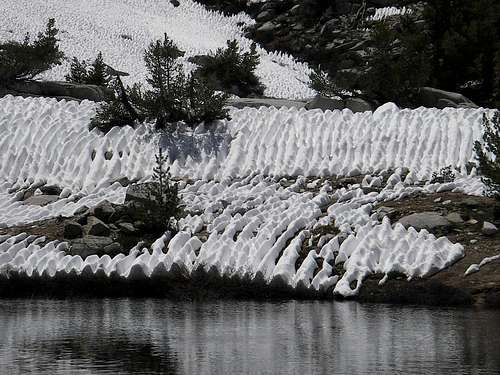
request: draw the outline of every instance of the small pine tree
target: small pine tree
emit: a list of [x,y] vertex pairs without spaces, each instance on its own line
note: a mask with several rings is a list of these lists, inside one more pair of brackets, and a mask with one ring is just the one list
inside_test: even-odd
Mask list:
[[483,181],[487,187],[489,196],[490,195],[500,199],[500,112],[496,111],[491,120],[484,113],[483,118],[484,133],[483,136],[483,143],[476,141],[474,145],[474,149],[479,165],[479,172],[484,176]]
[[155,166],[153,170],[153,183],[149,185],[148,193],[151,204],[152,212],[152,226],[161,230],[168,230],[173,233],[177,232],[177,220],[182,213],[181,202],[178,192],[178,187],[177,183],[172,182],[168,166],[165,170],[167,159],[160,146],[158,152],[155,156]]
[[31,41],[29,34],[26,34],[24,41],[21,43],[15,41],[11,41],[0,43],[0,80],[1,84],[7,84],[17,80],[32,79],[55,66],[61,64],[64,56],[63,52],[59,50],[58,40],[58,35],[59,31],[55,26],[55,19],[49,19],[45,31],[39,34],[35,40]]
[[107,72],[106,64],[104,63],[102,54],[100,51],[93,63],[89,67],[85,60],[80,62],[76,57],[73,57],[70,67],[70,73],[65,77],[68,82],[83,84],[88,84],[100,86],[109,86],[110,78]]
[[238,44],[237,40],[228,40],[226,49],[222,48],[217,49],[214,55],[207,56],[207,58],[200,62],[200,67],[194,72],[197,76],[210,83],[215,89],[220,90],[243,97],[252,96],[262,96],[264,92],[264,87],[257,76],[255,74],[255,70],[260,62],[260,57],[256,49],[255,43],[252,43],[250,50],[243,53]]

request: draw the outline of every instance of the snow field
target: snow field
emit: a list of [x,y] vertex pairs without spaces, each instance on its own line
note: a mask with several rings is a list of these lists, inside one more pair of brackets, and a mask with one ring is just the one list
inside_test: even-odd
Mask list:
[[[106,199],[116,203],[123,203],[126,189],[116,181],[123,178],[144,181],[149,179],[158,143],[167,144],[173,175],[191,178],[192,183],[182,183],[181,195],[190,215],[180,221],[182,230],[172,239],[161,237],[151,249],[134,248],[126,255],[81,258],[66,254],[68,243],[49,242],[30,236],[0,237],[0,267],[31,275],[35,272],[51,277],[60,272],[92,277],[96,274],[134,279],[158,274],[191,275],[202,270],[216,277],[236,277],[260,284],[303,290],[313,293],[330,290],[345,296],[356,294],[364,278],[373,273],[403,272],[408,278],[427,276],[451,264],[463,255],[463,247],[423,231],[406,230],[399,225],[391,226],[386,218],[381,223],[373,211],[375,204],[420,192],[453,191],[481,194],[483,186],[474,173],[460,175],[453,183],[416,185],[418,180],[449,164],[463,169],[472,158],[472,144],[481,134],[481,117],[484,110],[458,109],[436,110],[432,109],[400,110],[392,104],[384,105],[373,113],[354,114],[348,110],[327,112],[269,108],[234,110],[231,121],[219,123],[213,131],[205,131],[202,126],[186,137],[179,133],[157,137],[148,126],[116,128],[104,136],[86,128],[95,110],[95,104],[6,96],[0,101],[0,222],[4,227],[62,215],[70,216],[83,205],[91,207]],[[61,199],[44,207],[22,204],[19,195],[23,188],[39,186],[45,183],[61,186],[64,190]],[[346,175],[366,174],[361,183],[334,190],[326,176],[337,174]],[[316,237],[314,230],[332,224],[341,231],[336,235]],[[332,264],[343,264],[344,274],[335,274]],[[365,193],[362,187],[378,187],[377,191]],[[393,170],[384,177],[377,172]],[[309,184],[305,176],[317,177]]]
[[[146,71],[143,59],[144,50],[155,40],[162,39],[165,32],[187,54],[184,58],[187,71],[194,66],[186,61],[189,56],[208,53],[226,45],[226,40],[237,39],[241,47],[248,50],[252,41],[243,36],[244,26],[254,21],[244,13],[229,17],[206,10],[203,6],[190,0],[182,0],[180,7],[174,7],[169,1],[161,0],[64,0],[3,0],[0,4],[0,13],[2,17],[0,28],[0,40],[22,40],[27,32],[34,36],[44,28],[48,18],[55,18],[60,31],[60,47],[69,60],[41,76],[46,79],[62,80],[69,71],[69,61],[74,56],[81,60],[93,61],[100,50],[103,54],[104,60],[115,69],[128,72],[131,77],[125,77],[126,83],[145,82]],[[266,87],[265,95],[271,97],[301,99],[314,96],[314,92],[307,86],[309,70],[307,65],[296,61],[288,55],[279,53],[269,53],[258,46],[258,51],[261,56],[261,63],[256,72]]]

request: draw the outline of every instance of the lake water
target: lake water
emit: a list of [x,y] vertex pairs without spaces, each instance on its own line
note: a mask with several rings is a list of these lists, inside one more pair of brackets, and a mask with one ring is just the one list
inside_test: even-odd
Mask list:
[[247,302],[229,301],[203,302],[175,302],[164,300],[0,300],[0,374],[232,374],[459,374],[500,374],[500,312],[459,309],[437,309],[330,302]]

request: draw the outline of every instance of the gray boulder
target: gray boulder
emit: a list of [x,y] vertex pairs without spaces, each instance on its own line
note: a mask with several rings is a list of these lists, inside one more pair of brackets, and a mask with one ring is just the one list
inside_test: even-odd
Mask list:
[[91,210],[91,215],[92,215],[96,217],[106,223],[108,223],[111,217],[115,212],[115,210],[113,206],[109,201],[105,200]]
[[65,224],[64,229],[64,238],[71,239],[77,238],[82,236],[83,232],[83,230],[82,226],[78,223],[74,221],[70,221]]
[[103,101],[113,96],[112,90],[104,87],[93,85],[77,84],[60,81],[17,81],[8,85],[7,89],[21,96],[38,96],[58,98],[58,99],[65,98],[80,100],[88,100],[98,102]]
[[461,94],[442,90],[430,87],[421,87],[418,94],[416,99],[420,102],[419,104],[425,107],[433,107],[443,109],[441,108],[452,107],[477,108],[478,106],[469,99]]
[[322,111],[331,110],[331,111],[336,110],[341,110],[344,108],[344,104],[343,100],[330,98],[318,95],[316,97],[306,104],[305,108],[309,110],[316,109],[321,109]]
[[360,98],[349,98],[344,100],[344,107],[350,109],[353,113],[360,112],[372,111],[372,106],[367,101]]
[[304,106],[309,110],[316,109],[320,109],[324,111],[329,110],[338,110],[349,109],[353,112],[363,112],[372,110],[372,106],[368,102],[363,99],[359,98],[348,98],[344,100],[325,97],[320,95],[318,95]]
[[485,221],[483,224],[482,231],[482,233],[488,236],[490,236],[495,234],[498,232],[498,228],[493,224],[489,222]]
[[108,236],[110,233],[110,229],[107,225],[97,218],[93,216],[91,216],[87,218],[87,224],[85,227],[87,231],[88,235],[95,236]]
[[418,230],[425,229],[430,230],[438,228],[442,228],[449,227],[451,224],[449,220],[438,213],[434,212],[420,212],[422,213],[417,213],[406,216],[397,221],[402,224],[405,228],[412,227]]
[[71,241],[71,246],[68,252],[72,255],[80,255],[84,259],[88,256],[93,254],[102,255],[106,254],[105,248],[110,245],[114,242],[111,238],[107,237],[97,236],[89,236],[91,235],[81,238],[75,239]]
[[131,234],[136,232],[136,228],[130,223],[129,223],[126,222],[118,224],[118,229],[127,234]]

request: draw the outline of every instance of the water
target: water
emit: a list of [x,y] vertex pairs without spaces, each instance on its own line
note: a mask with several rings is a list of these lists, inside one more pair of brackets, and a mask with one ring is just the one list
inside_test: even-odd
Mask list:
[[0,300],[0,374],[226,374],[451,374],[500,374],[500,312],[451,309],[436,309],[324,302],[240,302],[230,301],[179,303],[162,300]]

